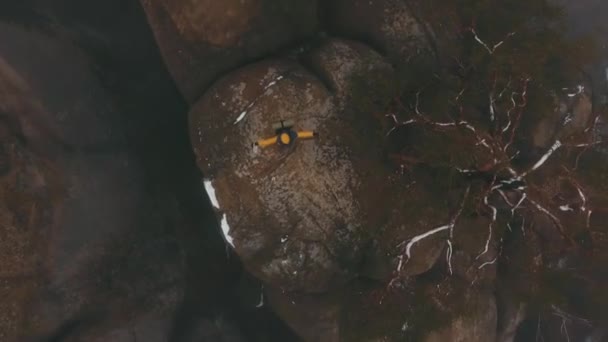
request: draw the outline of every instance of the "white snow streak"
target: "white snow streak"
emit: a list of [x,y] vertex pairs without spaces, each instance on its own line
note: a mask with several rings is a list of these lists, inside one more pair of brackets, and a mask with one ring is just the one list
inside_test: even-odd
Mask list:
[[390,117],[393,119],[395,125],[390,129],[386,135],[387,136],[388,136],[395,130],[399,127],[414,123],[417,121],[413,119],[412,119],[405,121],[400,122],[397,118],[395,114],[388,114],[385,116]]
[[[586,88],[582,85],[578,85],[576,88],[576,91],[572,93],[568,93],[567,96],[570,97],[574,97],[581,94],[584,90]],[[568,90],[568,88],[564,88],[563,90]]]
[[451,241],[449,239],[447,240],[448,248],[446,254],[446,261],[448,265],[450,275],[454,274],[453,273],[451,260],[452,256],[453,248]]
[[230,244],[234,249],[234,243],[233,239],[230,235],[230,226],[228,225],[227,218],[226,214],[223,214],[221,222],[221,226],[223,234],[227,243]]
[[426,232],[411,239],[407,245],[406,246],[406,255],[409,260],[411,257],[411,249],[413,245],[422,240],[430,236],[445,230],[452,229],[450,228],[454,225],[453,224],[449,224],[447,225],[441,226]]
[[397,267],[397,271],[400,272],[402,268],[403,264],[403,256],[401,255],[399,255],[398,260],[399,258],[399,262]]
[[515,211],[516,210],[518,209],[526,198],[527,197],[526,193],[523,193],[522,196],[516,205],[512,208],[511,212],[511,216],[513,216]]
[[237,124],[244,119],[244,118],[248,113],[248,111],[252,106],[254,102],[252,102],[245,110],[241,112],[241,113],[237,118],[234,123],[235,125]]
[[492,261],[486,262],[482,264],[478,267],[479,270],[489,265],[490,265],[494,264],[497,260],[497,258],[494,258]]
[[256,306],[256,308],[260,308],[264,306],[264,295],[263,288],[260,294],[260,301]]
[[[484,42],[481,40],[474,29],[469,30],[473,33],[475,40],[487,50],[489,54],[493,54],[496,50],[499,47],[503,44],[505,40],[501,41],[497,43],[491,48]],[[508,34],[507,35],[505,39],[515,35],[515,32],[512,32]]]
[[503,191],[499,189],[498,191],[500,195],[507,204],[513,208],[514,206],[514,204],[508,199],[506,195]]
[[495,120],[495,112],[494,105],[495,101],[493,95],[493,93],[491,93],[489,97],[490,104],[489,106],[490,114],[490,118],[491,122],[494,122]]
[[249,111],[257,102],[260,98],[266,94],[269,89],[275,85],[281,80],[285,77],[282,75],[277,76],[274,80],[270,82],[265,86],[261,95],[260,95],[251,102],[240,114],[235,121],[234,124],[235,125],[237,124],[245,118]]
[[531,169],[525,172],[519,176],[520,179],[528,174],[542,166],[549,158],[552,154],[558,150],[562,145],[561,141],[557,140],[556,140],[549,150],[541,157]]
[[534,205],[537,209],[545,214],[551,218],[558,227],[561,226],[561,221],[547,209],[543,207],[538,203],[529,198],[528,197],[528,201]]
[[207,179],[208,180],[204,180],[204,187],[212,204],[216,209],[220,209],[219,203],[217,198],[215,189],[212,185],[212,181]]
[[492,237],[493,231],[493,225],[496,221],[497,217],[497,207],[493,206],[488,203],[488,197],[487,195],[484,199],[484,204],[489,207],[492,211],[492,222],[489,223],[488,227],[489,233],[486,242],[484,250],[477,256],[475,260],[477,260],[478,259],[489,251],[489,245]]
[[583,192],[579,186],[576,186],[577,190],[582,202],[580,210],[584,212],[585,210],[586,212],[586,197]]

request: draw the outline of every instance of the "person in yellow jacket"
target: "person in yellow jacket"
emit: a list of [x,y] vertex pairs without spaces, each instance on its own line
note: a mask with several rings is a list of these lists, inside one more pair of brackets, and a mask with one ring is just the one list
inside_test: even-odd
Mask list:
[[291,120],[282,120],[272,125],[275,130],[275,136],[259,140],[254,144],[262,148],[265,148],[277,144],[281,146],[287,146],[291,145],[298,139],[311,139],[317,136],[317,133],[312,131],[297,131],[293,130],[294,122]]

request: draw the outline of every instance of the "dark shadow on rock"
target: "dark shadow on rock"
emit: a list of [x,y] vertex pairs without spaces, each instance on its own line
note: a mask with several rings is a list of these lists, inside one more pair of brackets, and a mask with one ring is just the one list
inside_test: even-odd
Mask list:
[[[140,194],[147,199],[136,215],[137,221],[131,233],[123,232],[108,241],[125,241],[122,252],[115,249],[115,242],[101,248],[103,255],[94,253],[82,266],[98,263],[100,267],[80,270],[73,286],[87,286],[86,297],[94,306],[124,302],[144,310],[149,296],[154,294],[154,288],[140,299],[132,298],[129,292],[97,291],[99,285],[92,285],[91,281],[103,278],[114,284],[149,281],[153,284],[163,282],[166,273],[159,268],[147,270],[146,262],[173,264],[178,275],[172,284],[166,284],[182,293],[182,299],[166,308],[177,313],[173,319],[174,331],[201,317],[212,317],[231,311],[236,320],[243,324],[253,315],[239,313],[238,303],[231,299],[240,270],[238,259],[228,256],[200,180],[202,176],[195,165],[187,131],[187,107],[165,68],[141,7],[137,1],[104,1],[84,2],[67,0],[50,3],[42,1],[32,1],[0,5],[3,20],[67,41],[80,48],[104,91],[115,105],[119,117],[112,129],[123,133],[126,143],[82,146],[74,146],[61,140],[53,141],[67,158],[95,158],[127,153],[129,162],[138,165],[137,177],[141,183]],[[86,330],[97,331],[99,336],[112,329],[115,319],[110,315],[77,315],[58,325],[46,340],[63,341],[84,334]],[[131,250],[141,242],[146,244],[152,240],[172,244],[171,250],[150,248]],[[60,96],[70,102],[71,94],[67,93]],[[251,337],[256,335],[255,328],[249,327]],[[151,216],[160,218],[160,222],[150,221]],[[114,274],[116,268],[128,273]],[[177,336],[168,340],[181,341]],[[128,239],[122,234],[134,234]],[[265,319],[279,321],[267,315]]]

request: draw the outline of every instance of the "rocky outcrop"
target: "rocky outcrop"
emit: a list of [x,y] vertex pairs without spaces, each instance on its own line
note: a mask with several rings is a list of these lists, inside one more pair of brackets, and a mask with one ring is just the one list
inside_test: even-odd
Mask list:
[[[468,8],[440,1],[273,1],[141,0],[141,9],[136,2],[109,0],[99,4],[64,0],[61,6],[34,1],[0,7],[0,184],[0,297],[0,339],[11,341],[29,337],[54,340],[245,341],[296,340],[294,333],[306,341],[520,341],[535,335],[547,340],[601,338],[606,306],[604,266],[606,262],[606,162],[597,133],[602,122],[595,82],[578,75],[587,47],[562,39],[554,24],[560,12],[534,1],[484,4]],[[317,133],[288,146],[257,147],[255,142],[275,135],[274,122],[292,120],[295,130]],[[110,13],[112,29],[97,21],[69,16],[84,11]],[[36,4],[24,23],[6,23],[6,9],[21,15]],[[163,71],[145,15],[177,89]]]
[[[501,235],[486,236],[489,220],[459,220],[452,256],[446,265],[447,234],[438,234],[406,249],[407,242],[449,222],[455,209],[437,201],[436,193],[428,187],[438,179],[418,178],[418,184],[410,184],[394,174],[384,156],[381,122],[369,112],[362,111],[352,89],[364,92],[377,86],[375,82],[393,77],[393,69],[373,50],[359,43],[340,40],[329,40],[299,58],[314,71],[309,72],[294,60],[270,60],[254,64],[234,72],[214,84],[190,113],[191,137],[199,166],[206,176],[205,187],[221,223],[226,241],[243,261],[247,269],[271,287],[283,290],[282,296],[300,296],[299,292],[314,294],[349,286],[347,282],[360,274],[383,281],[427,273],[440,259],[444,268],[473,284],[490,286],[495,276],[495,241]],[[278,311],[305,339],[314,340],[311,327],[322,323],[314,317],[324,317],[331,312],[334,322],[324,338],[334,340],[348,336],[344,331],[355,328],[341,323],[337,317],[345,314],[344,302],[334,300],[332,304],[322,304],[311,317],[305,318],[276,307]],[[291,147],[272,146],[262,149],[252,143],[273,133],[272,124],[281,120],[294,120],[296,129],[316,131],[319,137],[311,141],[298,141]],[[464,187],[451,193],[455,203],[463,202]],[[449,163],[440,156],[425,162],[440,167]],[[489,238],[489,248],[481,259],[476,259]],[[315,303],[318,299],[308,296],[303,303]],[[484,233],[472,235],[465,232],[473,230]],[[292,310],[302,310],[302,305],[295,304]],[[445,168],[445,178],[453,171]],[[458,318],[464,311],[453,314]],[[222,144],[208,144],[219,140]],[[437,184],[437,191],[445,191]]]

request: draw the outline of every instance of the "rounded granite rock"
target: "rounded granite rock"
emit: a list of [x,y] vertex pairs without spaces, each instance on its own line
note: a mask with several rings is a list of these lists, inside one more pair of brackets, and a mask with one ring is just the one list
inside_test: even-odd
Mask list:
[[[387,173],[382,157],[380,125],[372,115],[341,105],[348,88],[360,75],[390,72],[390,67],[372,50],[361,44],[338,40],[329,40],[303,58],[314,68],[314,74],[292,60],[268,60],[251,65],[236,71],[217,82],[194,107],[190,114],[191,138],[199,166],[208,179],[203,183],[218,213],[226,238],[252,273],[274,286],[287,289],[320,292],[336,286],[355,275],[371,232],[379,229],[386,214],[387,185],[382,182]],[[311,140],[298,140],[291,146],[272,146],[263,148],[253,145],[257,140],[274,136],[273,124],[281,120],[293,120],[295,130],[313,131],[319,135]],[[222,142],[217,144],[206,144],[207,140]],[[322,80],[329,82],[328,88]]]
[[337,32],[372,44],[388,56],[391,61],[403,61],[419,55],[425,55],[430,52],[431,46],[429,41],[430,31],[415,15],[411,7],[407,2],[396,0],[333,0],[327,5],[328,11],[328,25]]
[[283,48],[295,41],[312,34],[317,25],[317,1],[301,0],[276,1],[268,0],[250,0],[206,1],[182,0],[178,1],[158,0],[141,0],[150,24],[168,68],[183,95],[192,105],[217,78],[246,63],[275,52],[278,48]]
[[[191,111],[191,135],[199,166],[208,178],[205,184],[219,213],[226,238],[243,260],[248,269],[263,280],[279,287],[317,292],[340,283],[335,280],[345,280],[351,275],[360,256],[360,231],[364,223],[355,194],[360,180],[349,158],[349,150],[340,144],[334,130],[340,122],[331,94],[319,80],[298,65],[287,61],[269,61],[248,66],[219,81]],[[273,136],[272,123],[287,119],[295,121],[295,129],[315,131],[319,137],[309,141],[297,141],[290,147],[273,146],[262,149],[252,144],[257,140]],[[210,145],[205,141],[217,141],[221,143]]]

